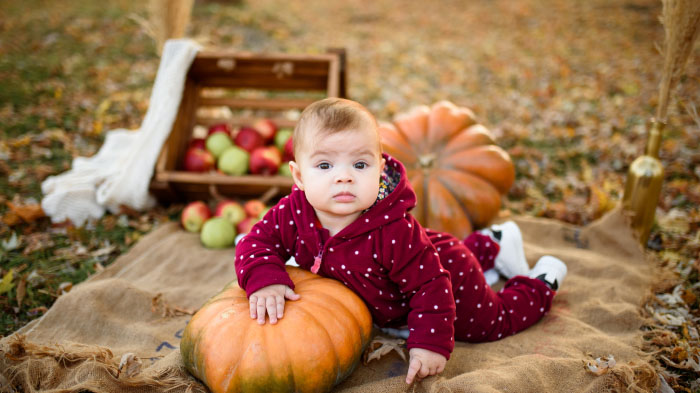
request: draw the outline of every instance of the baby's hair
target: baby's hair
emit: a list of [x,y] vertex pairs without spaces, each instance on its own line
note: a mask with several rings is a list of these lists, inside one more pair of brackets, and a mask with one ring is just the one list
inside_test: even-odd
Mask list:
[[[316,130],[324,135],[347,130],[358,129],[363,126],[368,126],[372,128],[376,131],[378,127],[375,117],[363,106],[355,101],[339,98],[332,97],[317,101],[311,104],[304,109],[295,127],[293,135],[293,147],[295,155],[299,150],[307,142],[305,139],[309,130]],[[379,151],[381,155],[381,144],[379,144]]]

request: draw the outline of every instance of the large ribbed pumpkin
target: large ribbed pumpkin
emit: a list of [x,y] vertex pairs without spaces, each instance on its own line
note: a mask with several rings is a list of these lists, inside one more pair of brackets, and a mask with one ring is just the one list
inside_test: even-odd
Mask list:
[[409,182],[416,192],[418,204],[412,212],[421,224],[432,229],[448,232],[462,239],[476,229],[487,225],[499,213],[502,195],[506,194],[514,182],[515,170],[509,155],[495,143],[489,130],[477,123],[471,110],[442,100],[431,107],[419,106],[406,113],[396,115],[392,123],[379,124],[383,148],[386,152],[403,162],[407,169]]
[[287,271],[295,284],[295,292],[301,296],[300,300],[286,302],[284,316],[275,326],[268,323],[260,325],[250,317],[248,301],[245,293],[234,280],[220,293],[212,298],[195,314],[186,327],[180,345],[181,354],[186,368],[196,377],[205,383],[212,392],[326,392],[346,378],[355,368],[370,337],[372,326],[371,315],[362,300],[340,282],[319,276],[295,267],[287,267]]

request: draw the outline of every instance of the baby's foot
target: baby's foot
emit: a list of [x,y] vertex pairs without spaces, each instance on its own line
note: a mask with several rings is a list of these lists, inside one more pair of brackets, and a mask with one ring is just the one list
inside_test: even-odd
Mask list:
[[490,237],[499,244],[500,250],[494,261],[495,269],[502,275],[509,279],[515,276],[522,275],[527,276],[529,271],[529,266],[524,254],[522,235],[516,223],[512,221],[508,221],[502,224],[493,225],[488,228],[478,231],[481,233]]
[[556,291],[561,285],[567,273],[567,267],[565,263],[556,257],[545,255],[539,259],[534,268],[529,273],[529,277],[541,280],[551,288]]

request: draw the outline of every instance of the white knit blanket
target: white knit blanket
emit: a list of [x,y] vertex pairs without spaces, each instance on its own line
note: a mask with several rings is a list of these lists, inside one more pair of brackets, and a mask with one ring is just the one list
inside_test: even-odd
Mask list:
[[71,169],[59,175],[47,178],[42,184],[43,198],[40,205],[53,222],[69,221],[78,226],[83,226],[87,221],[102,217],[107,209],[116,214],[122,205],[140,211],[153,207],[155,201],[148,190],[157,157],[172,128],[183,92],[186,74],[200,46],[194,42],[186,39],[166,41],[150,99],[148,110],[138,130],[117,129],[109,131],[100,150],[92,157],[78,157],[73,160]]

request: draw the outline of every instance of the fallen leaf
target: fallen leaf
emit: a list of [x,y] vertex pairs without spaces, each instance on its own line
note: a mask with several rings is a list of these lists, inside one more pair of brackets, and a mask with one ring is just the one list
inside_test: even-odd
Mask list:
[[101,248],[90,253],[92,257],[96,257],[95,258],[106,255],[109,255],[113,253],[118,250],[116,245],[108,245],[106,246]]
[[142,362],[139,357],[132,353],[125,353],[121,358],[119,365],[117,377],[123,374],[128,378],[132,377],[139,374],[141,372]]
[[17,306],[21,308],[22,302],[26,294],[26,287],[27,283],[26,276],[23,276],[20,280],[19,284],[18,284],[16,292]]
[[12,211],[7,211],[2,217],[2,222],[6,225],[12,227],[21,223],[23,223],[21,219],[17,214]]
[[183,307],[173,306],[167,303],[162,297],[162,293],[158,293],[157,295],[152,298],[152,304],[151,311],[155,313],[161,310],[162,317],[169,317],[185,315],[194,315],[196,310],[181,308]]
[[378,359],[394,351],[398,353],[401,358],[405,361],[407,361],[406,355],[404,349],[405,340],[398,338],[394,339],[381,336],[376,336],[369,344],[363,355],[363,364],[367,364],[373,360]]
[[606,357],[602,357],[597,358],[593,361],[587,361],[586,366],[587,370],[597,376],[605,374],[611,370],[616,364],[616,362],[612,354]]
[[34,233],[26,237],[26,241],[27,245],[23,251],[23,255],[27,256],[36,251],[43,250],[43,249],[53,247],[55,244],[51,238],[50,234],[43,232]]
[[10,269],[3,277],[1,282],[0,280],[0,294],[3,294],[8,292],[14,287],[13,280],[13,269]]
[[22,219],[25,223],[31,223],[35,221],[40,218],[45,217],[45,214],[40,204],[22,205],[17,205],[11,202],[6,202],[6,203],[10,210]]
[[13,232],[11,237],[9,239],[3,240],[0,243],[4,250],[9,251],[11,251],[17,249],[21,245],[21,241],[16,232]]
[[69,282],[63,282],[59,285],[58,290],[58,292],[59,296],[68,293],[72,289],[73,285],[73,283]]

